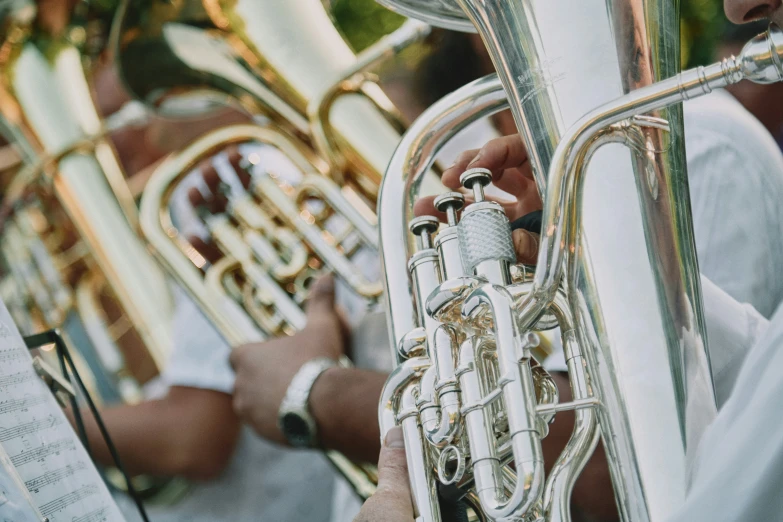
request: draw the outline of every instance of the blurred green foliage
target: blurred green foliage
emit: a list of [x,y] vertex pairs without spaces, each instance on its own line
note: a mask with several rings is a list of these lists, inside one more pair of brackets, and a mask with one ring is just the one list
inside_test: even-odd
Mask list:
[[384,8],[374,0],[331,0],[331,13],[337,25],[346,39],[356,52],[361,51],[376,41],[382,36],[395,30],[404,22],[405,18]]
[[681,8],[681,29],[683,64],[684,68],[711,63],[714,59],[714,50],[720,40],[727,23],[723,9],[723,0],[680,0]]
[[[721,0],[680,0],[682,21],[682,41],[683,67],[689,67],[710,63],[713,59],[714,48],[720,38],[726,23]],[[362,50],[384,35],[392,31],[401,25],[404,18],[379,5],[375,0],[331,0],[333,17],[348,41],[356,51]]]
[[[683,63],[684,68],[712,62],[714,49],[721,36],[727,22],[723,12],[722,0],[680,0],[682,22],[681,26]],[[373,0],[321,0],[330,7],[332,15],[336,23],[353,49],[358,52],[366,48],[382,36],[391,32],[400,26],[405,21],[404,17],[390,11]],[[115,10],[119,0],[83,0],[105,12],[111,13]]]

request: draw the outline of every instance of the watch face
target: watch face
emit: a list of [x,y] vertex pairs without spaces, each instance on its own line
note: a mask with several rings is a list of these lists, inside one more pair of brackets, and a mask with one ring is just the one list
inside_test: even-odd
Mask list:
[[310,427],[306,420],[294,413],[287,413],[281,418],[282,431],[290,443],[294,446],[309,446],[311,435]]

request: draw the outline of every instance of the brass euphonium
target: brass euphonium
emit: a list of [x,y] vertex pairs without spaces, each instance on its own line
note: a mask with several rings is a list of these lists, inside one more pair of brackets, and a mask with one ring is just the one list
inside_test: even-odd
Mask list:
[[[172,309],[165,276],[137,236],[137,210],[125,182],[123,172],[106,135],[112,124],[102,121],[92,99],[90,61],[82,52],[87,34],[85,26],[66,17],[89,19],[89,12],[64,13],[63,30],[52,32],[37,22],[35,5],[21,2],[18,9],[5,13],[0,46],[0,127],[6,140],[13,145],[21,161],[2,188],[0,256],[4,266],[3,296],[26,335],[58,327],[71,341],[75,360],[83,362],[79,369],[98,403],[134,403],[142,400],[142,386],[156,376],[165,364],[171,341],[169,331]],[[164,501],[183,490],[183,481],[136,477],[136,488],[148,498]],[[121,488],[125,483],[110,470],[109,477]]]
[[[152,176],[142,197],[140,217],[142,231],[164,266],[180,281],[231,346],[295,332],[306,325],[302,304],[314,275],[331,270],[353,295],[371,305],[379,300],[383,284],[366,271],[367,257],[377,263],[377,232],[374,208],[381,175],[401,135],[397,113],[371,76],[375,65],[428,33],[428,25],[413,20],[357,56],[342,39],[319,0],[289,2],[273,0],[125,1],[115,19],[114,38],[118,62],[129,91],[160,112],[175,115],[185,107],[181,100],[205,99],[241,107],[259,122],[255,125],[234,125],[213,131],[170,157]],[[170,205],[177,189],[196,165],[232,144],[257,143],[263,149],[246,155],[253,176],[247,191],[229,189],[227,212],[202,217],[223,258],[210,265],[178,227]],[[326,454],[363,498],[374,492],[374,469],[357,467],[341,455],[331,452]],[[263,152],[281,155],[296,175],[288,178],[268,163]]]
[[[499,74],[481,79],[440,100],[412,124],[393,157],[382,184],[378,211],[392,346],[398,365],[387,382],[379,409],[382,434],[396,424],[403,426],[417,521],[442,521],[437,495],[445,487],[460,488],[449,493],[465,499],[483,520],[569,521],[572,485],[602,436],[620,516],[627,521],[664,520],[682,504],[688,483],[687,452],[693,449],[716,410],[704,329],[698,267],[693,238],[680,102],[745,79],[765,84],[783,79],[783,33],[775,26],[749,43],[738,58],[679,73],[679,3],[665,0],[380,0],[393,9],[456,30],[479,30]],[[438,222],[428,218],[410,219],[421,179],[443,144],[471,122],[510,107],[525,144],[544,206],[540,251],[534,275],[517,267],[508,222],[499,206],[483,200],[483,188],[492,178],[486,169],[468,169],[461,180],[477,199],[457,217],[460,194],[448,194],[435,201],[451,216],[432,241]],[[574,400],[558,404],[556,387],[530,354],[537,340],[532,333],[554,317],[559,326]],[[549,423],[559,411],[575,410],[576,420],[571,439],[546,478],[541,447]]]

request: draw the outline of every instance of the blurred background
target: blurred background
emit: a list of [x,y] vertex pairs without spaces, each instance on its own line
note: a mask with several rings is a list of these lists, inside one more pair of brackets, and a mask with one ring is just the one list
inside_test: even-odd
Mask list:
[[[408,120],[414,119],[421,111],[444,95],[472,80],[489,73],[488,62],[482,52],[478,39],[464,34],[436,29],[425,42],[411,46],[398,59],[389,61],[378,73],[384,88]],[[765,22],[735,26],[726,20],[722,6],[723,0],[679,0],[681,12],[682,67],[687,68],[707,64],[739,51],[743,43],[766,28]],[[321,0],[330,11],[338,28],[356,52],[362,51],[383,36],[397,29],[404,21],[404,17],[388,10],[373,0]],[[783,120],[783,104],[779,115],[765,113],[769,108],[756,107],[756,99],[769,94],[763,86],[747,86],[743,83],[729,90],[778,138],[780,134],[777,122]],[[92,5],[103,6],[109,22],[118,0],[91,0]]]
[[[436,29],[428,40],[406,50],[398,60],[389,64],[379,73],[383,87],[409,121],[414,119],[423,109],[462,85],[492,71],[487,69],[488,63],[475,40],[471,42],[471,36]],[[725,17],[721,0],[680,0],[681,15],[682,63],[683,68],[705,65],[739,52],[743,44],[766,28],[766,21],[738,26],[730,23]],[[403,24],[404,18],[381,7],[373,0],[323,0],[330,8],[336,23],[354,49],[360,51]],[[743,82],[728,89],[751,113],[759,119],[783,147],[783,104],[769,104],[769,99],[779,99],[781,86],[776,85],[763,86]]]
[[[718,47],[722,37],[729,29],[729,24],[725,18],[722,7],[722,0],[681,0],[683,52],[683,62],[686,67],[706,64],[712,60],[713,54]],[[393,13],[380,6],[373,0],[324,0],[330,5],[334,18],[350,43],[357,51],[362,50],[383,35],[397,28],[403,21],[403,17]],[[415,56],[411,55],[409,59],[415,60]]]

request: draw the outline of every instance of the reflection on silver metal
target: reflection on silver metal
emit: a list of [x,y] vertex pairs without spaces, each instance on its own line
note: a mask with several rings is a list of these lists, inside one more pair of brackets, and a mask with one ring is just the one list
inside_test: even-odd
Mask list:
[[[460,385],[448,401],[460,401],[461,429],[450,436],[448,447],[459,448],[467,462],[462,486],[472,489],[487,519],[518,516],[569,521],[570,490],[596,443],[600,425],[622,520],[663,520],[682,503],[686,486],[686,451],[695,445],[715,411],[689,205],[680,102],[746,78],[763,84],[782,78],[783,35],[776,26],[747,45],[739,58],[679,74],[678,13],[675,3],[656,0],[459,0],[489,49],[500,77],[480,79],[439,101],[412,125],[391,161],[380,192],[379,217],[392,346],[417,327],[417,338],[427,337],[415,359],[404,360],[384,389],[380,420],[383,434],[396,422],[407,423],[411,438],[409,464],[418,521],[441,520],[433,485],[444,448],[413,427],[411,404],[402,421],[399,396],[426,396],[418,417],[442,428],[447,411],[437,402],[438,376],[428,368],[454,368]],[[500,81],[505,89],[544,200],[544,218],[535,279],[509,286],[510,272],[501,259],[485,259],[450,281],[403,271],[413,245],[405,231],[423,174],[442,145],[471,122],[506,107]],[[537,370],[523,341],[543,312],[554,315],[560,325],[574,401],[558,405],[544,374]],[[540,470],[540,439],[546,432],[543,422],[565,408],[576,411],[576,429],[545,483]],[[428,11],[431,24],[447,1],[387,0],[406,12]],[[445,326],[461,347],[456,351],[442,349]],[[429,274],[443,274],[439,259],[431,255]],[[508,468],[500,464],[510,461],[521,475],[515,480]]]
[[462,9],[455,0],[376,0],[382,5],[403,15],[422,20],[434,26],[457,31],[468,32],[475,32],[475,28]]

